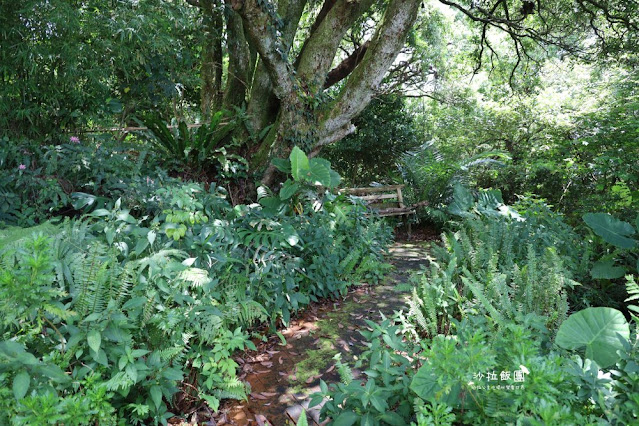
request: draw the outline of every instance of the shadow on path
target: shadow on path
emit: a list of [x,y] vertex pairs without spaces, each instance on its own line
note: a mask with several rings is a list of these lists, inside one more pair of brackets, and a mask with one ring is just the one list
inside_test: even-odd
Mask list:
[[[293,423],[308,406],[309,396],[319,390],[320,378],[328,383],[340,381],[334,365],[334,356],[339,353],[345,362],[353,361],[365,348],[359,329],[366,327],[365,320],[379,321],[383,315],[388,316],[405,307],[405,293],[394,290],[397,284],[406,282],[411,272],[428,264],[425,242],[395,243],[391,248],[388,260],[395,268],[380,285],[370,286],[365,284],[354,286],[344,299],[311,306],[298,318],[292,319],[289,327],[281,331],[286,339],[286,345],[282,345],[276,336],[258,347],[258,351],[243,353],[242,358],[237,360],[241,368],[241,378],[251,384],[251,393],[247,401],[229,401],[209,425],[265,425],[282,426]],[[319,407],[313,407],[307,414],[310,425],[319,425]]]

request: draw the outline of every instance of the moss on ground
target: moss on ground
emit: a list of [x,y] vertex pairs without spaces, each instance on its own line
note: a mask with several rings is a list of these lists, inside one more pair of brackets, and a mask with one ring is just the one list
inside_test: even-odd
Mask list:
[[358,332],[339,328],[338,324],[351,324],[350,314],[362,306],[362,301],[366,300],[371,296],[363,295],[359,297],[359,303],[352,300],[345,301],[338,309],[327,314],[326,318],[321,320],[316,323],[317,329],[313,331],[313,335],[318,337],[319,341],[316,348],[308,349],[305,351],[304,360],[297,364],[296,380],[292,385],[292,389],[296,392],[302,391],[309,386],[305,383],[310,377],[317,376],[321,373],[325,372],[334,362],[334,356],[340,352],[339,348],[334,343],[348,333],[356,333]]

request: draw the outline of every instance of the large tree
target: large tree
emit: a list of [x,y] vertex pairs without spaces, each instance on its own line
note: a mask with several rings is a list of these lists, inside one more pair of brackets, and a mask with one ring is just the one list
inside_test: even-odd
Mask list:
[[[374,97],[389,69],[404,46],[406,38],[417,16],[421,0],[385,1],[363,0],[327,0],[321,3],[307,0],[281,0],[277,2],[262,0],[209,0],[188,0],[202,9],[206,31],[210,36],[205,44],[202,68],[204,112],[220,107],[227,108],[244,104],[249,117],[247,133],[254,135],[271,125],[267,136],[246,147],[253,170],[266,169],[263,183],[273,183],[275,170],[267,165],[270,157],[286,155],[294,145],[301,145],[307,152],[317,153],[321,147],[343,138],[355,130],[352,121]],[[222,88],[222,54],[224,45],[228,56],[228,70],[225,88]],[[219,30],[223,18],[225,23],[225,32]]]
[[[203,112],[245,104],[248,115],[247,134],[255,135],[268,126],[272,126],[265,138],[248,142],[246,153],[253,170],[265,169],[270,157],[286,155],[293,145],[299,145],[313,155],[323,147],[354,132],[353,120],[376,95],[390,68],[413,72],[405,55],[397,59],[417,18],[422,0],[187,0],[191,4],[201,8],[208,37],[203,49]],[[637,43],[637,1],[602,2],[591,0],[532,1],[526,0],[439,0],[473,21],[478,37],[477,65],[496,54],[489,37],[492,30],[500,32],[510,38],[517,58],[511,79],[520,63],[534,59],[539,52],[552,50],[585,57],[600,53],[612,53],[635,48]],[[273,183],[274,170],[271,166],[265,171],[263,183]],[[224,79],[223,69],[228,71]]]

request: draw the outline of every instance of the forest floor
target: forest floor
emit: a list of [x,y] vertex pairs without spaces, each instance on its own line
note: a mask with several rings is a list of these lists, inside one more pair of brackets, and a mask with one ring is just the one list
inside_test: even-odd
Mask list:
[[[335,367],[334,356],[339,353],[343,362],[353,364],[359,354],[366,349],[359,330],[367,327],[365,320],[379,321],[383,315],[389,316],[405,307],[406,292],[396,291],[397,284],[406,283],[412,272],[427,264],[427,240],[433,239],[432,233],[418,233],[412,237],[422,239],[395,243],[390,249],[388,260],[394,267],[382,283],[375,285],[362,284],[352,287],[344,299],[312,305],[297,317],[291,320],[289,327],[280,331],[286,339],[286,345],[276,336],[258,345],[257,351],[244,352],[236,361],[240,364],[241,373],[240,378],[251,384],[251,392],[247,401],[228,401],[208,424],[213,425],[265,425],[282,426],[296,422],[302,412],[306,412],[310,425],[319,425],[320,405],[307,410],[311,394],[319,391],[320,378],[328,384],[338,382],[339,377]],[[359,372],[354,370],[354,377],[358,377]]]

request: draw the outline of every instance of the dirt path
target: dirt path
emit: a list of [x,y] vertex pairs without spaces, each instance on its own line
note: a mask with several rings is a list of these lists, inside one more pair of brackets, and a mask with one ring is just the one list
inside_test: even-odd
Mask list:
[[[359,329],[366,327],[365,320],[379,321],[382,315],[391,316],[393,312],[404,308],[405,293],[396,291],[398,283],[405,283],[411,271],[417,270],[428,262],[424,243],[397,243],[391,247],[389,260],[395,267],[383,284],[375,286],[361,285],[353,287],[345,299],[311,307],[300,317],[292,320],[290,326],[282,331],[287,343],[284,347],[276,337],[258,347],[258,351],[247,353],[239,361],[242,370],[241,378],[251,384],[252,391],[248,401],[233,401],[223,408],[213,424],[262,425],[284,426],[297,420],[308,404],[310,395],[319,391],[320,378],[328,383],[340,381],[334,366],[334,356],[340,352],[342,360],[350,361],[365,349]],[[319,407],[315,407],[307,412],[310,426],[319,424]]]

